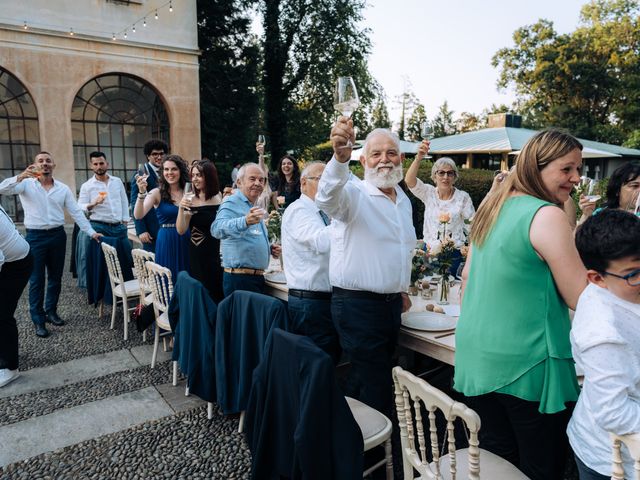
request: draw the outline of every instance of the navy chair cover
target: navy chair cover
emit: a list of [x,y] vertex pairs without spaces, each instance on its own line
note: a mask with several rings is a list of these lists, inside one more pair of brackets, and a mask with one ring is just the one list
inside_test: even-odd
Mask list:
[[174,333],[174,342],[172,360],[177,361],[181,371],[187,376],[187,382],[190,392],[209,402],[216,402],[214,343],[217,308],[202,283],[194,279],[185,271],[180,271],[178,275],[168,312],[171,328]]
[[[112,293],[105,258],[99,243],[92,240],[87,251],[87,285],[88,303],[97,306],[101,299],[107,304],[112,304]],[[133,279],[132,266],[133,268],[133,261],[131,251],[131,245],[128,239],[114,237],[102,236],[100,240],[116,248],[124,280],[127,281]]]
[[218,305],[215,340],[215,358],[217,402],[225,415],[245,411],[250,391],[253,371],[261,360],[269,332],[274,327],[286,329],[288,322],[287,310],[283,302],[272,297],[253,292],[237,290],[227,297]]
[[270,337],[263,360],[254,371],[252,388],[245,418],[245,429],[247,442],[252,453],[252,478],[263,480],[286,478],[311,480],[346,479],[362,479],[363,463],[363,441],[361,432],[342,393],[335,382],[333,362],[329,356],[312,342],[309,338],[274,329]]

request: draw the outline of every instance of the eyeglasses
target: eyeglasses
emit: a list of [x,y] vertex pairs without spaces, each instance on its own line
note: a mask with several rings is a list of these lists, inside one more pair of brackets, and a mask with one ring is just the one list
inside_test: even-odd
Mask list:
[[447,176],[450,177],[454,177],[456,176],[456,172],[452,170],[447,171],[441,170],[436,171],[436,173],[437,177],[443,177]]
[[148,155],[148,156],[153,157],[161,157],[166,154],[163,152],[153,152]]
[[306,176],[308,177],[303,177],[306,178],[308,180],[312,180],[319,181],[321,178],[321,176],[316,176],[314,177],[310,176]]
[[605,271],[601,274],[612,276],[621,279],[625,280],[629,286],[636,286],[640,285],[640,269],[637,269],[625,275],[624,276]]

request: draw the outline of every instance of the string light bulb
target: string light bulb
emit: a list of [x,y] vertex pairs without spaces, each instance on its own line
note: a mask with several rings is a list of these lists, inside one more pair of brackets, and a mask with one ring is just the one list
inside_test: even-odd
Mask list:
[[173,9],[171,0],[170,0],[169,5],[169,12],[173,12]]
[[124,38],[127,39],[127,32],[125,29],[124,34]]
[[28,28],[27,22],[25,21],[24,20],[24,24],[23,26],[24,30],[27,30]]
[[116,37],[115,33],[112,33],[112,41],[116,41]]
[[136,28],[135,23],[132,28],[132,33],[136,33]]
[[158,21],[159,15],[158,17],[158,13],[156,9],[154,17],[156,21],[157,19]]
[[143,28],[147,26],[146,17],[143,19]]
[[70,28],[69,36],[70,34],[70,36],[74,36],[74,33],[73,28]]

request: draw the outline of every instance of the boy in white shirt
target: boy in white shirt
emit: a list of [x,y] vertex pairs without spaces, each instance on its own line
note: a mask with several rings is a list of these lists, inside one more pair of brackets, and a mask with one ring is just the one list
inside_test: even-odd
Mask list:
[[[579,298],[571,331],[572,352],[578,368],[584,371],[583,388],[567,430],[570,442],[576,457],[580,480],[611,479],[612,446],[608,433],[625,434],[640,432],[640,218],[630,213],[615,209],[606,209],[586,221],[576,232],[576,245],[585,266],[590,283]],[[625,478],[633,478],[633,462],[623,446]]]

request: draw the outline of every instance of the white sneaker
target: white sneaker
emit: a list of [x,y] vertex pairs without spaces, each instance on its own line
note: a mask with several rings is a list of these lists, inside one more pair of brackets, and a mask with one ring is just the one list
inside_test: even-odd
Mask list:
[[18,369],[13,370],[5,369],[0,369],[0,387],[3,387],[20,376]]

